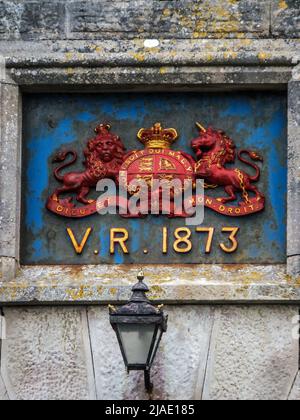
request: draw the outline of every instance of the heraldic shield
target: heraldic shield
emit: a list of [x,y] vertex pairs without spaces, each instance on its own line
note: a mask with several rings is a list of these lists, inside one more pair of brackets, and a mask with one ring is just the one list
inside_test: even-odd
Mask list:
[[[186,180],[190,182],[192,186],[195,179],[195,160],[189,155],[181,151],[172,151],[171,146],[178,137],[177,131],[173,128],[163,129],[160,123],[156,123],[152,128],[146,129],[141,129],[138,133],[138,138],[145,147],[145,150],[136,151],[129,153],[121,167],[120,174],[120,185],[127,189],[129,194],[133,195],[139,193],[139,182],[144,181],[148,186],[151,191],[151,197],[149,194],[149,201],[143,200],[147,208],[143,209],[137,214],[130,212],[127,217],[137,217],[147,213],[148,207],[154,213],[167,214],[171,217],[188,217],[184,212],[175,211],[174,206],[174,197],[178,195],[182,196]],[[169,188],[170,196],[164,201],[160,190],[165,187]],[[137,187],[134,186],[136,182]]]
[[[72,150],[61,151],[52,161],[61,164],[53,170],[56,180],[61,184],[48,199],[46,206],[48,210],[63,217],[78,218],[86,217],[99,212],[99,203],[89,198],[90,189],[96,188],[98,182],[105,179],[112,179],[124,194],[116,194],[100,204],[103,207],[115,206],[120,208],[120,216],[137,218],[144,217],[155,207],[158,214],[166,214],[170,217],[188,217],[185,213],[175,208],[175,197],[183,192],[188,183],[195,187],[196,180],[201,179],[206,191],[223,189],[227,195],[219,197],[193,194],[190,206],[203,205],[218,213],[233,217],[245,216],[262,211],[265,206],[265,197],[254,184],[260,180],[261,169],[254,161],[264,162],[262,158],[256,151],[242,150],[237,152],[235,143],[222,131],[211,128],[206,129],[198,122],[199,136],[190,143],[197,159],[185,152],[173,150],[172,146],[178,137],[177,131],[173,128],[163,128],[161,123],[156,123],[151,128],[139,130],[137,136],[145,149],[127,152],[121,138],[111,132],[110,124],[101,124],[95,128],[96,137],[88,141],[84,154],[85,158],[84,165],[86,169],[81,172],[71,172],[61,175],[62,171],[77,161],[77,153]],[[148,187],[148,200],[143,201],[145,208],[140,207],[138,211],[130,211],[129,198],[140,196],[142,183]],[[255,171],[255,175],[250,175],[241,169],[232,167],[237,158]],[[163,185],[171,187],[168,203],[160,194]],[[240,195],[242,200],[238,204],[234,204]],[[248,156],[251,160],[245,159],[244,155]]]

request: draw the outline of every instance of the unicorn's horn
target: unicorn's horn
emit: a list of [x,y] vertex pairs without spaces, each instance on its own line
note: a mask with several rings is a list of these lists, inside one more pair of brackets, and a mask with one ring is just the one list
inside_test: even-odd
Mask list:
[[196,122],[196,126],[203,132],[205,133],[208,131],[198,122]]

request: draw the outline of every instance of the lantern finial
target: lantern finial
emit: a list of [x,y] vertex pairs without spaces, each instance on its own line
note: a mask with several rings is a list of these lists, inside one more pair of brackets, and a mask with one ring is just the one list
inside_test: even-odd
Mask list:
[[143,270],[141,269],[138,274],[137,277],[137,279],[140,281],[138,282],[142,282],[144,279],[145,278]]

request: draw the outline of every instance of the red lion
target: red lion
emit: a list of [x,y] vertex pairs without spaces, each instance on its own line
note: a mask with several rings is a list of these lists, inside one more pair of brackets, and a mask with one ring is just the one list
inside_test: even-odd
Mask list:
[[230,163],[235,163],[236,157],[236,147],[233,141],[222,131],[217,131],[210,127],[206,129],[197,123],[200,135],[192,141],[192,147],[197,155],[196,172],[196,177],[205,179],[206,187],[216,188],[222,185],[229,197],[218,198],[218,201],[224,204],[230,202],[235,201],[237,197],[236,192],[241,191],[243,198],[243,204],[250,204],[248,191],[255,193],[257,200],[264,199],[264,195],[252,183],[259,181],[260,177],[260,168],[255,164],[246,160],[241,155],[248,154],[252,160],[263,162],[263,158],[253,151],[243,150],[239,151],[238,158],[244,163],[252,167],[256,172],[255,176],[251,176],[245,172],[239,169],[231,169],[224,167]]
[[[53,163],[65,161],[68,155],[72,155],[72,160],[59,166],[54,170],[54,174],[57,180],[64,185],[57,189],[52,196],[53,200],[58,202],[61,194],[66,193],[73,192],[77,193],[77,201],[86,205],[94,201],[86,198],[89,193],[91,188],[96,186],[101,179],[108,178],[116,179],[125,154],[126,150],[119,136],[110,133],[111,126],[107,124],[100,124],[95,130],[97,136],[89,141],[84,153],[86,159],[84,163],[86,170],[82,172],[71,172],[64,175],[60,175],[61,171],[75,163],[77,160],[77,153],[74,151],[62,151],[54,158]],[[65,200],[69,203],[73,200],[69,197]]]

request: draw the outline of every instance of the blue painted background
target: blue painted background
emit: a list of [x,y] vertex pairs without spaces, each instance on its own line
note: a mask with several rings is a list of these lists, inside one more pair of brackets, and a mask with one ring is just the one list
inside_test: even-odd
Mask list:
[[[22,250],[22,264],[153,263],[284,263],[286,254],[286,196],[287,174],[286,117],[287,107],[285,94],[276,92],[251,92],[215,94],[166,93],[145,94],[129,93],[118,94],[106,93],[94,95],[86,94],[36,94],[24,96],[23,197]],[[112,131],[120,135],[128,150],[144,148],[135,137],[139,128],[152,126],[158,120],[166,127],[175,127],[181,136],[173,148],[183,150],[191,154],[190,141],[196,136],[195,121],[222,129],[235,141],[238,148],[255,149],[263,155],[265,160],[260,181],[257,186],[267,195],[266,212],[241,219],[218,215],[206,209],[204,226],[214,226],[217,230],[211,255],[204,255],[204,235],[194,234],[194,247],[191,253],[179,256],[171,248],[167,257],[161,254],[161,227],[168,226],[171,230],[184,225],[184,221],[179,219],[171,221],[164,217],[150,217],[145,220],[125,220],[117,216],[95,216],[80,220],[68,220],[49,213],[45,208],[46,199],[58,185],[53,176],[52,157],[63,147],[76,149],[81,157],[72,169],[82,170],[82,152],[88,139],[93,136],[93,129],[100,122],[112,123]],[[118,253],[114,256],[109,256],[109,231],[110,227],[126,227],[130,233],[130,256]],[[240,226],[239,249],[234,255],[226,255],[219,249],[218,243],[225,238],[218,232],[222,226]],[[76,255],[66,234],[65,228],[71,226],[79,240],[89,225],[95,229],[82,256]],[[252,169],[237,161],[236,165],[250,173]],[[222,189],[208,194],[224,195]],[[147,256],[142,252],[146,247],[150,251]],[[93,253],[99,249],[99,256]]]

